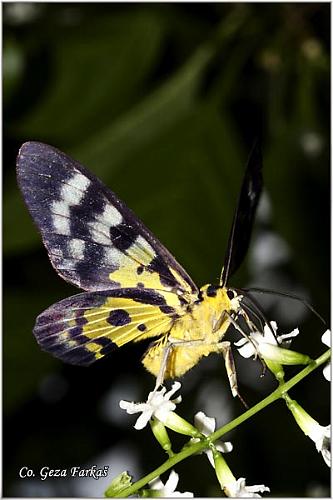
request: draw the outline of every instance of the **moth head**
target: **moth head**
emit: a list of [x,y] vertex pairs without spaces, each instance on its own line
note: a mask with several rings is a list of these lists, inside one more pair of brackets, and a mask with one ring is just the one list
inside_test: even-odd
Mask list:
[[201,287],[199,295],[200,295],[200,298],[208,303],[211,303],[213,307],[219,310],[225,310],[229,312],[237,312],[240,308],[240,301],[242,297],[238,293],[235,289],[228,288],[223,286],[217,285],[208,284]]

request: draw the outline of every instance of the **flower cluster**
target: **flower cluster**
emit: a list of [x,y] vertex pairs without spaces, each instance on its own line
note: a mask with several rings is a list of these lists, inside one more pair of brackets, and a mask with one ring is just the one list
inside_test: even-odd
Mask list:
[[[156,419],[165,426],[179,433],[191,436],[190,445],[199,442],[203,437],[207,437],[215,431],[216,422],[214,418],[206,416],[203,412],[198,412],[194,417],[195,426],[194,426],[177,415],[174,411],[176,405],[181,401],[180,397],[171,401],[171,397],[181,388],[180,382],[175,382],[172,386],[171,390],[167,392],[164,387],[150,393],[146,403],[137,403],[124,401],[120,401],[120,407],[125,410],[130,414],[141,413],[134,426],[137,430],[141,429],[152,419]],[[270,491],[265,485],[246,486],[245,478],[236,479],[227,465],[221,454],[231,452],[233,448],[232,443],[219,441],[216,443],[210,443],[209,448],[205,452],[211,464],[215,469],[217,477],[222,489],[227,496],[232,497],[250,497],[257,498],[261,496],[257,492]],[[178,476],[173,470],[168,480],[164,486],[158,477],[150,485],[153,491],[151,495],[160,497],[167,496],[194,496],[189,491],[181,494],[175,491],[178,481]],[[161,438],[159,441],[163,448],[169,447],[169,437],[165,435],[166,443]]]
[[[230,453],[233,449],[231,442],[219,441],[210,437],[215,431],[216,424],[215,419],[206,415],[201,411],[194,416],[194,425],[179,416],[175,411],[177,406],[182,400],[181,396],[173,397],[181,388],[180,382],[174,382],[170,390],[164,387],[156,388],[148,395],[147,401],[138,403],[120,400],[120,407],[130,414],[139,414],[134,426],[135,430],[142,430],[149,423],[156,439],[170,457],[174,456],[171,446],[168,429],[191,438],[182,449],[201,443],[198,453],[205,453],[214,470],[220,486],[226,496],[236,498],[261,498],[260,493],[269,492],[269,488],[263,484],[247,486],[245,478],[241,477],[237,479],[231,471],[222,454]],[[308,364],[312,361],[308,356],[289,349],[292,339],[299,334],[298,328],[287,334],[277,334],[277,324],[271,321],[270,326],[265,325],[264,332],[251,332],[248,338],[243,338],[235,343],[240,354],[246,358],[255,357],[259,354],[278,381],[281,388],[284,383],[284,376],[283,365]],[[330,447],[330,426],[322,426],[303,409],[300,404],[290,398],[287,392],[282,392],[281,396],[285,401],[296,422],[304,433],[315,443],[317,451],[321,453],[325,462],[329,467],[331,462]],[[158,476],[149,483],[149,489],[140,489],[140,496],[147,497],[193,497],[193,493],[187,491],[183,493],[176,491],[180,476],[172,469],[165,485]],[[130,476],[125,472],[112,482],[106,493],[107,496],[118,495],[132,484]],[[322,337],[323,344],[330,346],[330,332],[326,331]],[[329,379],[330,369],[327,365],[324,370],[324,377]]]

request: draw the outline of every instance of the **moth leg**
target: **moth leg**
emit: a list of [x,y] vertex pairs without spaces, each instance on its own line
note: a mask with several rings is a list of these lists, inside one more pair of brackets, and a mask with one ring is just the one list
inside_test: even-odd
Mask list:
[[156,382],[154,390],[154,393],[163,383],[165,374],[168,361],[172,348],[173,344],[172,342],[168,342],[168,343],[163,349],[163,353],[162,362],[160,367],[159,372],[156,378]]
[[156,382],[154,390],[155,392],[163,383],[166,370],[170,355],[173,349],[177,347],[184,346],[190,347],[195,346],[199,346],[204,344],[207,345],[203,339],[196,339],[198,340],[186,341],[175,341],[169,340],[167,344],[163,349],[163,355],[161,365],[158,374],[156,378]]
[[225,342],[220,342],[217,346],[222,354],[224,359],[225,365],[230,387],[233,397],[238,396],[241,401],[245,404],[244,401],[239,392],[235,365],[231,347],[230,342],[224,341]]

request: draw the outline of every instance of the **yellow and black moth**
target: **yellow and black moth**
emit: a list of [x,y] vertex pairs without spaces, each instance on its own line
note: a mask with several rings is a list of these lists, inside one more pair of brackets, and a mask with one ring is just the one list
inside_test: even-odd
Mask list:
[[18,182],[29,211],[40,231],[52,265],[64,280],[86,291],[54,304],[38,316],[33,332],[42,349],[67,362],[79,365],[88,365],[129,342],[155,338],[143,357],[143,365],[156,377],[158,385],[165,379],[181,376],[198,363],[201,358],[215,352],[223,352],[233,393],[237,394],[230,344],[222,340],[231,323],[237,326],[237,320],[242,317],[251,330],[255,328],[247,313],[251,310],[242,291],[227,287],[228,279],[237,269],[244,258],[249,244],[254,218],[262,187],[262,160],[259,145],[253,148],[248,161],[230,234],[220,281],[218,285],[205,285],[199,289],[178,262],[121,200],[97,178],[78,163],[53,147],[37,142],[26,142],[20,149],[17,161]]

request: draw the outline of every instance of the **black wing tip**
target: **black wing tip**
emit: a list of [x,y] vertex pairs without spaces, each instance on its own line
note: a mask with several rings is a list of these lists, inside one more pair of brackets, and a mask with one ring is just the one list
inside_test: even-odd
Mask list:
[[36,141],[28,141],[23,143],[19,149],[17,156],[16,163],[17,170],[19,171],[20,169],[25,167],[25,162],[26,158],[30,156],[37,155],[45,154],[46,152],[50,153],[50,150],[55,151],[55,148],[44,143]]
[[44,143],[37,141],[25,141],[21,146],[19,150],[18,156],[20,156],[23,154],[29,154],[34,153],[41,150],[50,149],[48,148],[53,149],[53,147]]
[[25,141],[21,146],[18,151],[17,160],[19,161],[22,156],[39,155],[48,154],[53,152],[59,154],[67,156],[55,147],[45,143],[38,141]]

